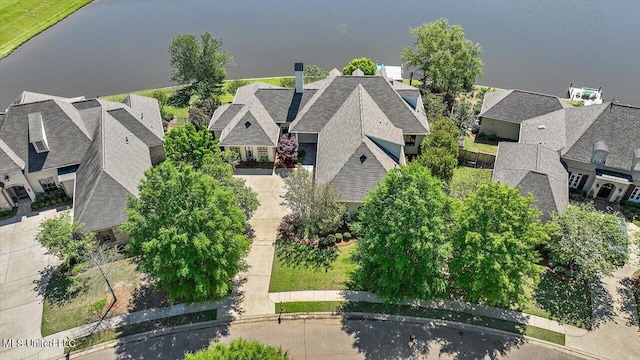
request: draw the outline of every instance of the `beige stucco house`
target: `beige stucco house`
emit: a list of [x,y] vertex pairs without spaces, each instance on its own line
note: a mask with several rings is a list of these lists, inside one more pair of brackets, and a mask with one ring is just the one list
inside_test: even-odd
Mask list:
[[0,207],[10,208],[20,203],[29,203],[35,200],[37,193],[54,191],[61,188],[69,197],[73,198],[74,220],[84,223],[83,231],[95,231],[105,240],[123,240],[123,235],[116,228],[126,220],[125,203],[129,194],[137,195],[137,184],[144,176],[144,171],[165,158],[163,140],[164,134],[157,100],[130,94],[121,104],[99,99],[65,98],[29,92],[24,92],[4,113],[0,113]]
[[429,131],[419,90],[381,75],[365,76],[358,70],[349,76],[343,76],[337,69],[332,70],[328,78],[304,85],[304,64],[296,63],[294,69],[296,77],[296,89],[283,88],[261,83],[255,83],[239,88],[232,103],[221,106],[213,115],[209,128],[224,149],[237,152],[243,160],[249,159],[273,161],[279,136],[285,132],[297,137],[299,148],[306,151],[305,167],[313,171],[315,181],[322,183],[330,182],[341,192],[341,201],[346,202],[350,211],[355,211],[362,203],[365,193],[376,186],[390,169],[405,163],[407,156],[417,155],[422,141]]

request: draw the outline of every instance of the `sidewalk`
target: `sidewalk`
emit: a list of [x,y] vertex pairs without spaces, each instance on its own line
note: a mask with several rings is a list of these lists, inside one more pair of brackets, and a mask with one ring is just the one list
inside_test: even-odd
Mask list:
[[[548,319],[515,311],[462,302],[444,300],[427,302],[409,300],[401,303],[403,305],[413,305],[428,308],[461,312],[509,321],[533,326],[564,334],[568,337],[571,336],[583,336],[587,334],[587,330],[564,324]],[[273,303],[284,302],[341,301],[383,303],[376,295],[363,291],[322,290],[318,291],[301,291],[269,293],[269,297]]]

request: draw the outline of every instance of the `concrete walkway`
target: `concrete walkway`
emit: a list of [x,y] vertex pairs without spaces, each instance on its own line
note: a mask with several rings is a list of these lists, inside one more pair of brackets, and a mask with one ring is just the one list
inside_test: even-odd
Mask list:
[[[0,222],[0,339],[32,339],[36,340],[41,338],[41,325],[43,308],[41,292],[46,285],[46,279],[42,279],[41,273],[45,268],[58,266],[59,262],[56,257],[46,254],[46,250],[35,240],[41,220],[57,215],[57,210],[49,210],[39,213],[26,213]],[[0,359],[46,359],[62,353],[64,349],[53,347],[5,347],[0,344]]]
[[[419,306],[425,308],[447,310],[466,313],[504,320],[538,327],[571,336],[583,336],[587,334],[587,330],[564,324],[542,317],[526,314],[520,312],[468,303],[444,300],[425,302],[417,301],[406,301],[401,304]],[[292,302],[331,301],[345,301],[360,302],[383,303],[377,296],[368,292],[360,291],[324,290],[322,291],[302,291],[270,293],[269,298],[275,303],[282,301],[283,303]]]
[[257,192],[260,205],[254,214],[250,222],[255,232],[255,237],[246,260],[250,268],[245,272],[239,275],[243,282],[240,288],[241,299],[240,308],[231,316],[248,316],[270,314],[274,314],[274,305],[269,299],[268,292],[274,254],[274,246],[278,226],[283,216],[287,214],[287,210],[281,205],[284,192],[284,182],[281,177],[269,175],[235,175],[237,177],[245,180],[247,185]]

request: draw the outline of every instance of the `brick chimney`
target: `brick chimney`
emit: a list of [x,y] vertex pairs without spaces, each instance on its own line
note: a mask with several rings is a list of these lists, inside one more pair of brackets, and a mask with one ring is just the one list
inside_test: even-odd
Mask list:
[[295,63],[294,66],[296,83],[295,90],[296,93],[303,93],[304,81],[304,67],[303,63]]

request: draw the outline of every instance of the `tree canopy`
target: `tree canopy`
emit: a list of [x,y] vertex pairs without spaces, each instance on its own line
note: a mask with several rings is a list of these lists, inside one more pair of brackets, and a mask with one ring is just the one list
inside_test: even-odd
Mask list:
[[464,201],[466,197],[478,191],[480,186],[488,184],[491,182],[492,172],[484,169],[477,169],[466,167],[459,167],[454,170],[454,174],[449,184],[448,189],[449,195],[453,198],[460,201]]
[[426,300],[440,297],[446,294],[447,278],[446,274],[447,260],[451,251],[450,243],[448,239],[452,220],[451,202],[442,189],[440,181],[431,176],[427,169],[414,162],[397,170],[390,171],[379,185],[367,195],[358,216],[359,220],[353,225],[354,231],[360,235],[354,255],[354,260],[359,267],[353,276],[355,282],[387,300],[398,300],[408,297]]
[[547,224],[550,237],[548,245],[550,259],[553,264],[564,267],[569,275],[581,281],[592,283],[602,276],[611,276],[616,268],[623,266],[629,255],[628,250],[628,238],[626,234],[625,223],[618,215],[597,211],[592,204],[569,204],[562,214],[553,213],[551,222]]
[[215,140],[210,132],[205,130],[197,130],[191,123],[184,126],[178,126],[171,129],[165,136],[165,146],[167,159],[177,162],[182,162],[191,166],[197,170],[201,168],[205,162],[205,158],[209,156],[220,156],[220,148],[217,140]]
[[321,80],[327,78],[329,75],[329,71],[318,66],[313,64],[311,65],[305,66],[304,71],[304,83],[306,84]]
[[130,197],[127,206],[127,221],[120,226],[130,237],[127,249],[140,269],[156,278],[158,288],[167,290],[169,298],[192,302],[215,299],[225,296],[232,288],[231,280],[243,266],[241,259],[249,249],[250,241],[245,235],[246,230],[245,217],[232,193],[222,187],[210,176],[194,170],[188,165],[181,163],[176,164],[168,160],[147,171],[139,187],[139,198]]
[[257,341],[239,338],[228,344],[224,344],[212,342],[208,349],[201,350],[194,353],[186,354],[185,360],[251,360],[255,359],[266,360],[292,360],[293,358],[289,355],[288,351],[284,350],[280,347],[265,345]]
[[350,61],[350,63],[343,69],[342,74],[345,75],[351,75],[356,69],[360,69],[365,75],[375,75],[377,70],[376,64],[370,59],[365,57],[357,58]]
[[470,90],[477,76],[482,74],[482,68],[483,64],[480,58],[481,49],[479,45],[465,38],[461,25],[450,25],[447,19],[443,18],[431,23],[426,23],[411,29],[411,34],[417,38],[413,46],[405,48],[400,55],[404,66],[416,68],[417,72],[422,74],[422,82],[435,93],[456,92],[463,90]]
[[291,134],[283,134],[280,138],[277,145],[276,149],[276,153],[282,165],[289,167],[295,166],[298,156],[298,141],[296,137]]
[[175,36],[169,47],[172,80],[176,81],[182,84],[189,83],[194,83],[194,86],[199,87],[199,93],[205,98],[212,94],[221,92],[223,82],[226,76],[225,66],[232,61],[232,58],[226,51],[222,50],[222,42],[212,37],[209,32],[202,34],[199,42],[194,34],[182,34]]
[[505,184],[490,183],[480,187],[476,193],[467,196],[456,215],[457,227],[452,237],[453,252],[449,266],[452,289],[469,301],[477,303],[485,303],[492,306],[522,305],[526,299],[525,291],[526,285],[537,281],[540,271],[538,264],[539,256],[535,246],[543,243],[547,238],[542,225],[537,219],[541,213],[530,205],[534,200],[532,195],[523,198],[518,190]]
[[71,217],[68,212],[63,212],[55,217],[47,219],[41,222],[39,231],[35,239],[53,255],[57,256],[62,262],[64,267],[68,268],[75,263],[79,261],[86,255],[95,248],[96,244],[94,233],[88,233],[80,234],[79,232],[85,224],[72,221]]
[[458,145],[458,129],[451,119],[444,117],[439,117],[430,123],[430,134],[426,136],[421,145],[421,155],[416,160],[431,171],[432,175],[448,183],[453,176],[453,172],[458,163],[458,156],[459,152]]

